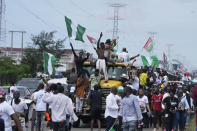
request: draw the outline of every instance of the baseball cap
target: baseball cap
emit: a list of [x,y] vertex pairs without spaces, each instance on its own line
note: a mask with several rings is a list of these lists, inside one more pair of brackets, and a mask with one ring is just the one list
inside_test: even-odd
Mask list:
[[121,85],[118,89],[118,93],[123,93],[124,91],[124,89]]
[[3,90],[0,90],[0,98],[3,98],[6,94],[7,93]]

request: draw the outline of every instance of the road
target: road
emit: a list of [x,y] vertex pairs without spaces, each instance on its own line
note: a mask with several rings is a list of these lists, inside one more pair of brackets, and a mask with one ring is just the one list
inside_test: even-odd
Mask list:
[[[90,128],[74,128],[70,131],[90,131]],[[143,131],[153,131],[153,129],[151,128],[147,129],[143,129]],[[97,128],[95,128],[94,131],[97,131]],[[100,130],[103,131],[105,131],[105,129]]]

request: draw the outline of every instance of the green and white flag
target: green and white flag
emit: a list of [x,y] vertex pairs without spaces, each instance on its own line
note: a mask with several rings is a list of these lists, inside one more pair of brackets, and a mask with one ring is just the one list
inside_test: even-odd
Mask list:
[[45,51],[44,52],[43,54],[44,58],[44,72],[49,73],[51,75],[55,75],[55,69],[56,57],[53,55]]
[[81,25],[78,24],[76,27],[71,20],[70,18],[69,20],[69,18],[65,16],[65,20],[67,28],[67,30],[69,38],[75,39],[76,40],[84,42],[83,37],[86,30],[86,28],[81,26]]

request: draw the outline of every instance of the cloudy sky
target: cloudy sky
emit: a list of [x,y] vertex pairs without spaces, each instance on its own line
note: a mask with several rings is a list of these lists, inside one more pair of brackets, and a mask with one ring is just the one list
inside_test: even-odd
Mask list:
[[[195,56],[195,52],[197,49],[197,0],[119,0],[117,1],[125,6],[119,9],[120,20],[119,23],[119,50],[126,46],[131,56],[137,53],[148,55],[142,48],[150,35],[149,32],[157,32],[154,36],[154,40],[156,44],[153,53],[154,54],[161,58],[164,51],[168,55],[168,45],[171,45],[171,56],[185,63],[188,68],[197,68],[197,59]],[[100,31],[104,33],[103,41],[108,38],[112,38],[113,21],[111,20],[113,16],[113,8],[109,6],[117,0],[6,0],[6,14],[5,12],[6,27],[7,31],[12,30],[23,30],[27,32],[25,35],[25,46],[32,42],[30,41],[31,34],[37,34],[42,31],[57,31],[56,36],[59,38],[63,38],[67,36],[66,25],[65,27],[64,16],[71,18],[74,22],[82,25],[87,28],[87,34],[98,39]],[[74,42],[73,44],[75,48],[87,49],[89,51],[93,51],[89,42],[85,39],[87,43]],[[14,34],[14,47],[20,47],[21,38],[20,34]],[[7,37],[7,43],[1,43],[1,46],[10,46],[10,35],[8,32]],[[65,48],[70,48],[68,39],[65,43]]]

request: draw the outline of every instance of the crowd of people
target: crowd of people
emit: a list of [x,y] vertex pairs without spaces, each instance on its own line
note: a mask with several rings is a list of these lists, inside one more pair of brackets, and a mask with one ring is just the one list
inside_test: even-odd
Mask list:
[[[134,63],[139,54],[133,57],[130,57],[126,48],[123,48],[122,52],[118,54],[114,53],[114,48],[116,45],[116,40],[107,39],[105,43],[100,42],[103,34],[101,33],[97,43],[97,48],[94,48],[98,56],[96,63],[96,68],[92,74],[83,68],[83,64],[89,57],[89,52],[86,58],[83,57],[83,53],[76,54],[72,44],[70,43],[75,59],[76,68],[73,68],[71,73],[68,77],[68,92],[65,92],[64,87],[59,83],[49,85],[45,79],[39,85],[37,89],[33,92],[31,97],[32,101],[31,105],[32,109],[30,120],[31,126],[31,131],[45,131],[47,126],[55,131],[67,131],[71,130],[71,123],[78,120],[83,111],[84,100],[87,100],[87,103],[90,107],[90,115],[91,119],[90,126],[92,131],[94,126],[94,120],[97,120],[98,130],[101,131],[101,124],[105,119],[106,131],[129,131],[140,130],[153,127],[155,131],[159,128],[159,131],[184,131],[190,119],[191,114],[194,112],[194,105],[197,94],[193,94],[193,98],[192,96],[193,86],[181,84],[175,81],[170,83],[169,78],[169,74],[163,69],[152,67],[142,67],[140,68],[133,66]],[[20,99],[20,92],[14,86],[10,88],[11,92],[10,94],[13,99],[10,101],[6,101],[6,93],[4,90],[0,90],[0,131],[10,131],[14,130],[19,131],[25,130],[28,121],[24,119],[29,115],[28,110],[29,106]],[[123,62],[127,68],[127,74],[121,74],[121,80],[122,86],[118,87],[111,87],[111,91],[107,96],[103,94],[100,83],[103,78],[106,84],[109,80],[107,72],[107,62],[112,63],[115,67],[115,62]],[[186,75],[182,79],[179,75],[175,76],[177,81],[185,81],[190,82],[190,79]],[[104,119],[102,119],[102,99],[105,99],[106,104],[105,108]]]

